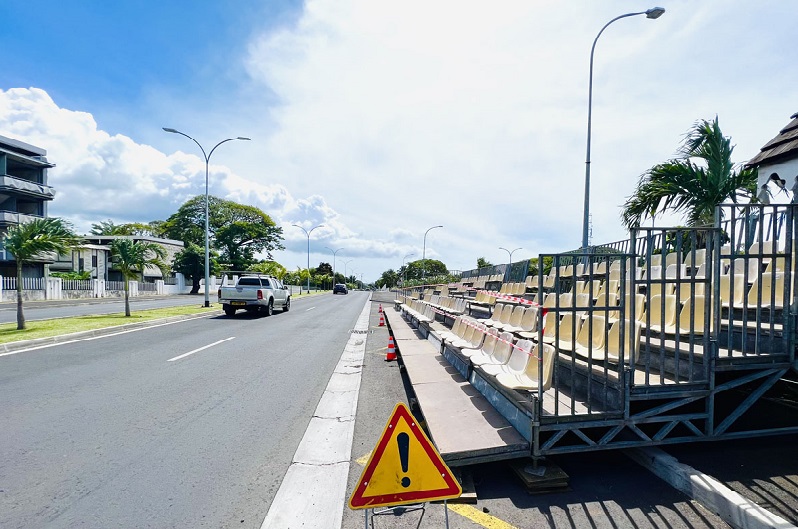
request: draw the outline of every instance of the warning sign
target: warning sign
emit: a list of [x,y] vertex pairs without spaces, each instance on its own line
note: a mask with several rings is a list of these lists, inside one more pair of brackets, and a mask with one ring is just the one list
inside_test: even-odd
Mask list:
[[406,405],[399,403],[395,408],[349,500],[350,509],[362,509],[446,499],[459,497],[462,493],[461,487],[434,447],[412,415]]

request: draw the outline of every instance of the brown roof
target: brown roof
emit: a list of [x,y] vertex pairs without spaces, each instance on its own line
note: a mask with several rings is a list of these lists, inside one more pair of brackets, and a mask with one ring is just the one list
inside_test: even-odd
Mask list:
[[779,132],[779,134],[768,142],[761,148],[759,153],[746,164],[749,167],[761,165],[768,163],[775,163],[792,159],[798,157],[798,112],[791,116],[791,122]]

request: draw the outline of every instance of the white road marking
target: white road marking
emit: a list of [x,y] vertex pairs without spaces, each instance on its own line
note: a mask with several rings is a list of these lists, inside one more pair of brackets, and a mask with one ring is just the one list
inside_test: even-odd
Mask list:
[[42,349],[66,344],[74,343],[81,340],[69,340],[69,341],[47,344],[9,352],[4,353],[0,353],[0,357],[6,356],[13,355],[20,353]]
[[173,358],[166,360],[169,362],[176,361],[191,355],[222,343],[228,341],[235,339],[235,337],[228,337],[230,338],[223,339],[207,345],[188,352]]
[[[366,338],[353,332],[333,373],[265,518],[260,529],[303,527],[307,529],[333,529],[341,527],[344,509],[355,421]],[[371,301],[368,299],[355,325],[355,330],[367,331]]]
[[311,307],[305,310],[308,311],[312,310],[316,308],[314,305],[313,307]]

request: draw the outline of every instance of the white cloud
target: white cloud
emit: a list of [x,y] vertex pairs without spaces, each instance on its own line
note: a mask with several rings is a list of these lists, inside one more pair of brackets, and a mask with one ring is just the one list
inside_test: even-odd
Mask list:
[[[235,147],[235,159],[218,158],[231,166],[212,165],[211,192],[262,207],[283,227],[289,251],[275,255],[289,266],[305,262],[306,237],[293,223],[309,228],[324,223],[311,237],[312,263],[333,258],[324,247],[339,249],[372,279],[388,267],[398,268],[408,252],[421,256],[423,231],[437,223],[446,226],[429,234],[426,252],[456,269],[473,267],[478,256],[502,263],[507,255],[497,247],[524,247],[515,257],[576,248],[581,240],[589,49],[599,29],[618,14],[650,7],[626,0],[613,2],[509,0],[489,5],[474,0],[408,1],[393,5],[366,0],[308,0],[294,24],[256,32],[242,61],[250,77],[241,80],[243,94],[269,93],[270,109],[260,100],[241,100],[236,107],[227,97],[208,103],[208,131],[225,115],[225,125],[254,139]],[[670,0],[660,20],[634,17],[611,24],[595,48],[591,204],[594,243],[622,239],[619,208],[645,169],[672,156],[693,121],[719,116],[723,131],[734,139],[738,163],[752,157],[795,113],[793,94],[798,75],[794,67],[798,54],[791,41],[795,7],[782,1]],[[179,152],[168,155],[126,138],[99,131],[91,115],[58,108],[43,92],[15,93],[14,116],[1,107],[0,130],[47,148],[59,167],[51,173],[59,195],[52,209],[86,217],[162,218],[189,196],[202,192],[203,159]],[[196,108],[183,108],[173,99],[174,114],[198,123]],[[78,207],[61,204],[67,198],[86,202]],[[99,187],[86,194],[87,183]]]

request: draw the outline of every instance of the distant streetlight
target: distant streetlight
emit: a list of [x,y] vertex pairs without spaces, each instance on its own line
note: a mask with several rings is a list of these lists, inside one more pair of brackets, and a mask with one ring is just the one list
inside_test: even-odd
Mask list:
[[403,261],[402,267],[404,270],[404,282],[408,281],[407,280],[406,275],[407,277],[407,270],[405,267],[405,261],[408,257],[415,256],[415,254],[413,253],[411,253],[404,256]]
[[205,262],[204,279],[205,283],[204,294],[204,307],[210,307],[209,296],[209,282],[210,276],[209,253],[209,160],[215,149],[225,142],[237,140],[241,140],[250,141],[250,138],[244,137],[228,138],[221,141],[214,146],[208,154],[197,140],[190,136],[173,128],[162,127],[164,131],[181,135],[190,139],[196,143],[202,151],[205,161],[206,170],[205,181],[205,219],[204,238],[205,247],[204,251],[205,255]]
[[312,231],[316,229],[324,226],[323,224],[314,227],[310,229],[310,232],[303,227],[297,224],[292,224],[292,226],[300,228],[306,234],[307,238],[307,267],[308,273],[307,286],[308,294],[310,291],[310,273],[309,258],[310,252],[309,245],[310,235]]
[[442,224],[428,228],[424,235],[423,249],[422,260],[422,278],[425,278],[426,274],[425,252],[426,248],[426,238],[428,233],[433,229],[438,228],[443,228]]
[[499,247],[499,249],[506,251],[509,255],[509,264],[507,277],[509,281],[512,265],[512,256],[515,251],[522,249],[520,247],[515,249],[511,251],[503,247]]
[[640,15],[645,15],[650,19],[658,19],[666,10],[660,7],[654,7],[646,11],[629,13],[617,17],[609,21],[599,32],[594,40],[591,50],[590,58],[589,79],[588,123],[587,124],[587,139],[585,181],[584,204],[582,243],[582,249],[586,250],[588,246],[589,216],[590,167],[591,159],[591,131],[592,109],[593,73],[593,63],[595,47],[599,37],[608,26],[619,19]]
[[347,270],[347,265],[353,261],[353,259],[349,259],[351,260],[345,261],[345,275],[344,273],[345,280],[344,282],[346,283],[348,279]]
[[340,248],[336,250],[332,250],[331,248],[325,246],[325,250],[326,249],[330,250],[333,254],[334,258],[333,269],[333,280],[332,282],[334,287],[335,281],[335,260],[337,252],[344,250],[342,249],[344,248]]

